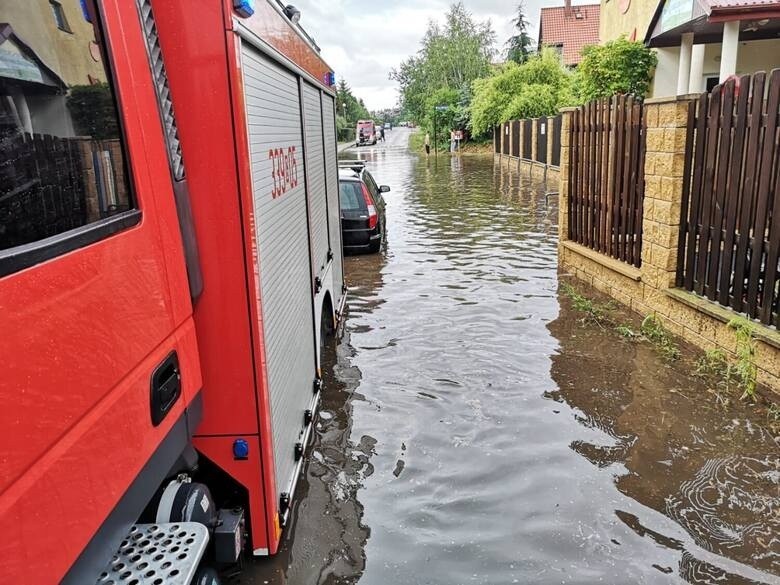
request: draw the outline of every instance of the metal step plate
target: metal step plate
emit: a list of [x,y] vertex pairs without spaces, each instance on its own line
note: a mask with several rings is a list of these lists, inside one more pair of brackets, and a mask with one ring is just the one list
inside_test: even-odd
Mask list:
[[209,535],[207,528],[199,523],[184,522],[178,523],[140,524],[133,526],[114,557],[97,581],[97,585],[189,585],[195,574],[208,543]]

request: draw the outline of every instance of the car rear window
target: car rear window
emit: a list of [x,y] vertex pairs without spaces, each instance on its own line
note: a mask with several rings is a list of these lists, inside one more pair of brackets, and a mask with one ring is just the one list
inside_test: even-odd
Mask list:
[[340,181],[340,205],[342,211],[352,211],[365,209],[365,204],[360,183],[356,181]]

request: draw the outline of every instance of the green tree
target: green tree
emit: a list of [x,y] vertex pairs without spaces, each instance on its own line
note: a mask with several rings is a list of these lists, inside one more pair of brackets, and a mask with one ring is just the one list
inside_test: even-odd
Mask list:
[[417,54],[405,60],[391,72],[390,78],[399,84],[402,109],[416,122],[426,124],[432,120],[428,106],[431,98],[438,90],[449,90],[460,91],[475,80],[488,74],[494,51],[495,34],[489,22],[477,22],[465,8],[461,1],[450,6],[443,24],[430,22]]
[[528,33],[528,22],[525,15],[525,2],[521,0],[516,9],[516,17],[512,20],[516,33],[507,42],[508,51],[507,52],[507,59],[520,64],[524,63],[532,53],[533,41]]
[[369,119],[370,115],[362,100],[355,97],[346,81],[342,79],[338,82],[336,100],[337,114],[345,119],[345,127],[354,127],[359,119]]
[[639,42],[631,41],[623,36],[606,44],[585,47],[582,52],[583,58],[578,67],[576,74],[576,85],[579,98],[584,102],[617,94],[631,94],[643,97],[647,94],[654,69],[657,64],[657,57],[654,52]]

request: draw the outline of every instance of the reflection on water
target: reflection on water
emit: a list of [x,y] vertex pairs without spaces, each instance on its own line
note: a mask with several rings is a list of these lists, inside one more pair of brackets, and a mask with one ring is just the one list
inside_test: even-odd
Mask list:
[[392,147],[361,152],[378,181],[394,188],[387,196],[388,245],[384,254],[349,258],[346,267],[350,288],[346,334],[339,346],[299,502],[280,557],[245,570],[240,580],[249,583],[471,584],[538,583],[773,583],[780,572],[780,472],[775,441],[742,405],[720,410],[697,380],[664,364],[650,348],[621,341],[610,332],[582,327],[567,300],[558,296],[556,201],[545,198],[545,188],[486,157],[422,159]]

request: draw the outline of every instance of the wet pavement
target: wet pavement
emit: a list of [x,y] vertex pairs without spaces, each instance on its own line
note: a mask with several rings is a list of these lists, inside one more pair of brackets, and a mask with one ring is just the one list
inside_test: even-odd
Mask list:
[[387,146],[359,151],[378,181],[394,188],[387,199],[388,242],[383,254],[348,258],[349,312],[345,333],[326,369],[326,390],[315,436],[280,555],[248,566],[235,582],[286,584],[487,584],[780,583],[780,467],[777,444],[758,411],[737,401],[724,408],[684,366],[670,366],[648,345],[625,341],[607,328],[584,324],[558,287],[556,248],[557,199],[546,196],[544,186],[495,163],[491,156],[425,159],[405,150],[406,130],[394,130]]

